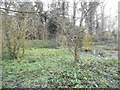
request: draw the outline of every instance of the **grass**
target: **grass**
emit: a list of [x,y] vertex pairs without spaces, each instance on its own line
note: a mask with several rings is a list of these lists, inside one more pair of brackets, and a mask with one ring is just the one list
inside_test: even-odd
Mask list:
[[[116,58],[108,59],[102,59],[98,57],[88,53],[88,54],[81,52],[80,54],[81,60],[81,64],[79,65],[74,64],[74,59],[73,57],[67,48],[61,49],[56,49],[40,48],[34,49],[36,48],[32,48],[30,49],[26,49],[25,56],[26,57],[16,60],[4,60],[2,61],[3,67],[3,87],[6,88],[22,87],[27,88],[36,88],[43,87],[41,88],[48,87],[58,87],[63,88],[67,87],[80,88],[84,88],[95,87],[99,88],[104,87],[104,88],[109,87],[118,87],[118,79],[120,79],[120,78],[117,74],[118,68],[118,61]],[[109,55],[106,55],[106,57],[109,57]],[[107,53],[110,54],[112,53]]]

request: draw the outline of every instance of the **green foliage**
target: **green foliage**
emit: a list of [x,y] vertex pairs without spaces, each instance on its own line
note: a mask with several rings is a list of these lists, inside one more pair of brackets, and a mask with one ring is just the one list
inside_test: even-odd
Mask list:
[[91,35],[88,33],[86,33],[83,38],[83,44],[82,48],[86,50],[91,50],[91,47],[94,42],[92,40],[92,35]]
[[46,88],[52,88],[56,87],[63,88],[67,87],[70,88],[70,87],[75,88],[98,88],[117,87],[117,85],[120,83],[116,80],[120,79],[120,78],[117,73],[118,69],[118,60],[116,59],[101,59],[98,57],[91,54],[81,53],[80,52],[81,58],[81,63],[80,65],[76,65],[75,66],[73,58],[74,59],[69,52],[70,51],[66,48],[62,49],[54,49],[42,48],[38,49],[33,48],[29,49],[26,49],[25,58],[21,58],[21,60],[17,59],[19,60],[13,59],[15,60],[4,60],[2,61],[3,67],[3,87],[8,88],[20,87],[23,88],[41,88],[39,87]]
[[[109,64],[106,60],[101,66],[101,63],[103,62],[95,61],[90,63],[85,63],[78,66],[74,66],[66,67],[65,70],[64,70],[59,73],[52,74],[48,79],[48,87],[53,88],[53,87],[60,88],[100,88],[113,87],[117,87],[118,83],[119,82],[115,79],[119,79],[120,78],[117,74],[116,70],[118,69],[116,68],[111,67],[113,68],[109,67],[111,66],[108,67],[106,66],[110,65],[110,62]],[[117,65],[116,63],[115,65],[115,62],[116,60],[112,61],[111,63],[112,66]],[[110,70],[110,68],[112,69],[114,70]],[[109,70],[111,71],[108,71]],[[110,81],[112,82],[109,82]]]
[[56,48],[58,44],[57,42],[53,41],[49,41],[35,40],[26,40],[26,43],[25,44],[26,48]]
[[21,49],[21,54],[18,49],[17,53],[14,52],[14,48],[13,47],[10,51],[12,52],[8,52],[8,51],[5,47],[4,50],[2,52],[3,60],[6,59],[14,59],[18,57],[20,58],[21,55],[22,57],[22,48],[25,47],[25,52],[27,52],[26,49],[35,48],[57,48],[55,47],[59,46],[57,42],[53,41],[49,41],[35,40],[25,40],[25,44],[21,44],[23,43],[19,40],[18,39],[18,44],[21,43],[18,47]]

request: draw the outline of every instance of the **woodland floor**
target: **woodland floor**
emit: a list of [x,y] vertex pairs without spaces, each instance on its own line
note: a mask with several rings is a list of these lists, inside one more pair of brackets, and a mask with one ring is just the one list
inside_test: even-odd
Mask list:
[[110,87],[117,88],[120,83],[118,81],[120,78],[118,75],[118,55],[116,50],[111,50],[104,47],[98,46],[97,46],[90,52],[80,52],[81,63],[78,65],[74,64],[74,59],[73,57],[67,48],[57,49],[42,48],[34,49],[36,48],[28,49],[26,50],[25,57],[21,59],[15,60],[4,60],[2,61],[3,69],[3,73],[2,71],[3,77],[3,82],[2,84],[4,88],[13,88],[17,87],[26,88],[51,88],[55,87],[60,88],[65,88],[69,87],[76,88],[106,88]]

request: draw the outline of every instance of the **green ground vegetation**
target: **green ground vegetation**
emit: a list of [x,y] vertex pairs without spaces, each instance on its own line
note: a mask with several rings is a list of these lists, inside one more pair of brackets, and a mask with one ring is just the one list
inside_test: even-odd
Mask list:
[[[17,87],[32,88],[56,88],[54,87],[61,88],[95,88],[118,87],[118,86],[120,83],[118,81],[120,78],[118,75],[118,61],[116,51],[112,51],[106,50],[104,52],[104,56],[102,57],[97,56],[99,55],[93,55],[92,53],[80,52],[81,63],[78,65],[74,64],[74,58],[71,54],[68,48],[56,48],[58,49],[50,48],[37,48],[33,47],[35,48],[26,48],[24,57],[12,60],[8,60],[6,59],[2,60],[3,69],[2,72],[3,76],[3,80],[2,84],[3,88],[13,88]],[[96,50],[100,50],[101,48],[105,48],[105,46],[104,46],[100,48],[100,46],[95,46],[97,47],[92,47]]]

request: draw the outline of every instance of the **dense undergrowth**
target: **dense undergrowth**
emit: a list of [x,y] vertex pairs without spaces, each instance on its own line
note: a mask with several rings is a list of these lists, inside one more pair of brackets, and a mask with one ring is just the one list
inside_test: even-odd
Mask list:
[[99,57],[90,53],[81,52],[80,55],[81,59],[81,63],[77,65],[75,64],[74,63],[74,59],[71,54],[67,48],[59,49],[38,48],[37,49],[33,48],[32,48],[31,49],[27,49],[25,53],[26,53],[24,58],[20,58],[17,60],[4,60],[2,61],[3,69],[3,84],[2,82],[3,88],[13,88],[17,87],[32,88],[55,88],[53,87],[62,88],[66,88],[70,87],[75,88],[104,88],[111,87],[115,88],[118,87],[119,83],[118,81],[120,78],[118,75],[118,61],[117,57],[115,58],[108,58],[114,53],[107,52],[107,54],[102,58]]

